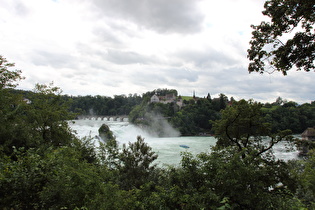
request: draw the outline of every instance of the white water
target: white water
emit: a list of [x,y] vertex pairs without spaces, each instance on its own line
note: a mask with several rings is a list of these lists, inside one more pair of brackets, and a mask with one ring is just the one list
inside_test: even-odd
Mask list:
[[[128,144],[128,142],[135,142],[138,135],[144,138],[146,143],[158,154],[158,158],[155,163],[161,165],[165,164],[178,165],[181,159],[181,152],[188,151],[195,155],[202,152],[210,152],[210,146],[214,146],[217,140],[213,137],[198,137],[194,136],[188,137],[173,137],[161,138],[153,137],[139,128],[126,122],[107,121],[95,120],[90,120],[74,120],[75,124],[70,124],[71,128],[77,132],[78,137],[83,138],[81,137],[89,136],[94,137],[98,134],[98,130],[100,126],[104,123],[109,126],[110,130],[115,134],[116,138],[120,145],[124,143]],[[283,144],[279,144],[274,147],[274,151],[277,158],[281,159],[286,160],[297,158],[298,151],[292,151],[288,152]],[[191,148],[186,149],[179,146],[183,144]],[[97,145],[97,141],[95,138],[95,142]]]

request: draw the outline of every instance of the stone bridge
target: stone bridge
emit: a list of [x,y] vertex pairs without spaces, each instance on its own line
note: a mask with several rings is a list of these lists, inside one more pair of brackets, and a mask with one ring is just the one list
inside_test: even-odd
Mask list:
[[126,115],[109,116],[92,115],[80,115],[79,117],[78,115],[76,119],[81,120],[92,120],[109,121],[113,121],[128,122],[128,116]]

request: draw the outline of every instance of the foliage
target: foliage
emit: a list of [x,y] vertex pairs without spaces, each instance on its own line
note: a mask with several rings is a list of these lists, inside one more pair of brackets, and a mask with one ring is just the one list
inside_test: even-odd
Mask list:
[[[129,122],[139,125],[144,125],[148,126],[154,122],[154,116],[167,119],[173,127],[180,131],[181,135],[197,135],[205,133],[210,134],[214,121],[220,119],[221,115],[220,110],[227,108],[237,102],[232,97],[230,101],[224,94],[220,94],[219,98],[210,99],[206,98],[200,98],[184,105],[181,108],[174,104],[148,103],[144,101],[139,105],[135,106],[129,115]],[[275,102],[263,104],[260,105],[263,117],[262,122],[271,124],[271,130],[274,134],[279,130],[284,130],[288,129],[297,134],[301,133],[308,127],[313,127],[315,124],[315,114],[314,116],[315,103],[307,103],[300,105],[293,101],[288,101],[279,97],[278,97]]]
[[315,207],[315,194],[314,187],[315,179],[314,166],[315,162],[314,155],[314,150],[310,150],[307,156],[306,156],[302,159],[298,159],[289,161],[288,164],[290,171],[291,176],[293,177],[297,180],[296,185],[297,185],[296,190],[295,197],[301,201],[307,209],[314,209]]
[[284,130],[277,133],[273,133],[271,129],[271,125],[269,123],[265,123],[264,120],[261,109],[262,105],[259,103],[251,101],[239,100],[241,101],[236,102],[231,106],[221,111],[222,117],[221,119],[214,122],[214,127],[215,133],[218,139],[217,144],[219,148],[230,146],[235,146],[239,152],[244,152],[243,157],[247,154],[253,153],[255,150],[255,155],[259,156],[271,149],[273,146],[281,141],[290,141],[292,138],[290,130]]
[[[76,115],[80,114],[111,115],[119,114],[120,115],[128,114],[129,122],[139,125],[145,125],[151,127],[159,126],[163,127],[156,122],[152,125],[154,119],[161,118],[165,119],[183,135],[197,135],[201,133],[209,133],[213,123],[208,120],[216,120],[220,118],[220,110],[234,103],[233,97],[229,100],[224,94],[220,94],[220,98],[199,98],[195,100],[183,101],[184,106],[180,107],[174,103],[164,104],[160,103],[150,104],[147,102],[151,99],[148,94],[143,94],[143,97],[136,94],[132,95],[127,96],[116,96],[113,98],[101,96],[70,96],[60,95],[61,99],[69,106],[68,110]],[[265,103],[262,108],[265,120],[272,125],[272,132],[279,130],[290,129],[294,134],[302,133],[308,127],[314,126],[315,122],[314,108],[315,103],[307,103],[300,105],[293,101],[288,101],[278,96],[275,102]],[[37,93],[29,91],[14,90],[10,89],[10,95],[11,103],[18,103],[12,101],[35,98]],[[13,111],[17,105],[12,106],[5,105]],[[154,94],[154,91],[148,93]],[[116,102],[119,98],[120,102]],[[161,136],[164,136],[162,131]],[[129,107],[128,110],[124,108]]]
[[152,148],[147,145],[144,141],[145,140],[138,135],[137,141],[133,143],[129,143],[128,148],[124,143],[122,151],[118,156],[120,163],[118,167],[120,178],[121,185],[124,189],[129,190],[134,188],[138,188],[145,183],[150,180],[150,174],[154,169],[156,165],[151,165],[152,162],[157,159],[158,156],[152,150]]
[[182,109],[175,113],[175,114],[171,119],[171,123],[175,126],[173,127],[178,128],[182,135],[197,135],[205,133],[209,133],[212,127],[210,120],[215,120],[220,118],[220,113],[216,111],[213,105],[216,102],[212,102],[207,99],[199,99],[196,103],[190,104],[183,107]]
[[25,78],[21,76],[21,71],[19,70],[10,70],[9,68],[13,67],[16,65],[13,63],[9,63],[7,60],[7,59],[0,55],[0,88],[1,92],[4,88],[13,88],[17,86],[18,85],[14,83],[18,80],[21,80]]
[[0,205],[1,209],[11,208],[18,209],[67,209],[84,208],[93,209],[101,207],[104,209],[109,209],[113,207],[123,208],[128,201],[123,194],[127,194],[118,189],[113,183],[107,181],[110,174],[105,168],[100,168],[97,164],[93,164],[83,161],[77,148],[66,147],[58,148],[51,147],[46,150],[44,155],[39,155],[38,151],[31,149],[25,152],[16,150],[15,155],[17,159],[13,161],[8,157],[1,158],[0,171],[1,176],[0,183],[1,186],[0,191],[1,192]]
[[139,121],[144,115],[144,113],[143,106],[139,105],[137,105],[130,111],[132,112],[130,112],[128,117],[130,122],[137,124]]
[[101,115],[105,116],[122,115],[128,115],[134,106],[142,102],[141,96],[129,94],[128,96],[124,95],[115,95],[113,98],[99,95],[95,96],[87,95],[89,96],[64,96],[64,100],[72,100],[70,111],[75,112],[79,111],[81,115]]
[[11,154],[13,145],[17,148],[21,147],[25,147],[26,149],[34,147],[47,147],[51,145],[60,146],[69,145],[73,138],[72,132],[68,124],[67,120],[74,118],[74,115],[68,112],[68,105],[61,97],[61,93],[59,88],[50,85],[36,85],[34,90],[36,94],[26,100],[21,96],[8,92],[1,92],[1,99],[6,102],[2,104],[1,119],[2,123],[0,126],[0,135],[2,140],[1,145],[6,153]]
[[310,103],[312,104],[307,103],[297,106],[295,102],[290,101],[284,103],[281,105],[272,105],[268,106],[265,105],[262,109],[264,117],[265,122],[271,123],[272,128],[272,132],[276,132],[279,130],[290,129],[293,133],[298,134],[303,132],[306,128],[315,126],[315,103]]
[[0,118],[0,146],[3,150],[7,152],[12,149],[12,142],[18,141],[23,142],[27,141],[27,136],[20,134],[27,134],[28,132],[23,131],[27,130],[25,125],[23,125],[23,108],[26,104],[22,97],[19,95],[12,95],[9,90],[17,85],[16,83],[18,79],[19,80],[23,79],[20,70],[12,70],[9,68],[14,67],[14,63],[9,63],[4,57],[0,56]]
[[130,112],[129,117],[129,122],[134,124],[139,125],[153,136],[165,137],[166,136],[177,136],[178,132],[172,128],[172,127],[169,123],[169,119],[179,110],[179,106],[173,102],[165,104],[163,103],[148,103],[144,100],[141,104],[137,106]]
[[311,209],[315,208],[315,150],[313,150],[308,153],[308,157],[303,166],[303,169],[300,175],[300,180],[299,178],[300,183],[299,194],[298,194],[301,200]]
[[56,87],[53,87],[53,84],[47,85],[41,85],[37,84],[34,91],[37,93],[35,97],[30,98],[31,102],[27,111],[27,123],[31,125],[36,131],[36,135],[32,138],[37,138],[41,141],[45,142],[45,144],[52,144],[56,146],[62,146],[70,144],[73,135],[67,121],[74,119],[74,115],[68,111],[69,103],[62,100],[60,88]]
[[98,152],[98,159],[100,160],[101,164],[112,170],[116,170],[118,167],[120,163],[119,161],[119,157],[118,157],[120,153],[118,146],[118,143],[114,137],[113,139],[109,139],[106,143],[101,141],[99,141],[100,147],[99,145]]
[[173,89],[166,89],[168,88],[161,89],[159,88],[152,91],[149,91],[143,94],[143,98],[147,98],[149,101],[149,97],[150,98],[155,94],[159,95],[164,96],[168,94],[174,94],[176,98],[177,95],[178,97],[178,93],[177,90]]
[[220,115],[219,111],[226,106],[228,101],[226,96],[222,93],[217,100],[211,100],[211,98],[204,98],[192,99],[188,102],[180,106],[174,103],[150,103],[145,100],[139,105],[135,106],[133,110],[129,113],[129,121],[132,123],[143,126],[144,125],[150,128],[156,128],[155,130],[163,137],[163,132],[162,130],[163,126],[162,121],[158,123],[156,119],[163,119],[168,121],[175,129],[179,130],[181,135],[197,135],[211,132],[210,131],[212,127],[208,120],[214,120],[219,119]]
[[[297,210],[301,203],[298,201],[294,201],[293,197],[296,187],[296,177],[290,175],[289,167],[284,161],[276,160],[272,152],[273,146],[282,141],[291,141],[292,137],[289,130],[279,131],[273,134],[270,123],[265,123],[261,108],[262,104],[251,101],[240,100],[229,107],[221,111],[222,118],[214,122],[214,128],[218,141],[211,155],[214,156],[216,161],[222,161],[219,165],[209,167],[213,170],[219,170],[214,174],[218,174],[219,179],[214,182],[224,186],[224,195],[230,201],[230,205],[234,208],[241,208],[250,209],[258,204],[259,208],[266,209],[274,208],[277,209],[293,208],[293,204]],[[212,189],[219,189],[220,194],[220,185]],[[233,191],[226,190],[231,188],[233,186]],[[288,201],[291,205],[286,205]],[[252,194],[257,196],[249,196]],[[212,159],[211,163],[215,162]]]
[[[249,65],[249,72],[258,72],[263,73],[269,71],[266,68],[266,63],[268,63],[271,69],[279,71],[286,75],[289,70],[296,66],[298,71],[302,69],[306,71],[314,70],[315,46],[315,33],[314,35],[315,12],[314,1],[306,0],[302,0],[298,1],[294,0],[269,0],[265,2],[263,14],[267,16],[271,19],[271,22],[261,22],[261,24],[256,26],[251,26],[254,30],[252,33],[253,36],[250,42],[251,47],[248,51],[248,58],[252,61]],[[296,29],[295,33],[293,37],[288,37],[293,31]]]

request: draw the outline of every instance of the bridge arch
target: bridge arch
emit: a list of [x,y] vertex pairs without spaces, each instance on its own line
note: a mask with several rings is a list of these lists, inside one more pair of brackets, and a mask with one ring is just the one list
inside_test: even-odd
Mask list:
[[123,115],[109,116],[92,115],[79,115],[81,116],[77,116],[76,119],[81,120],[92,120],[109,121],[115,121],[124,122],[128,122],[129,120],[127,115]]

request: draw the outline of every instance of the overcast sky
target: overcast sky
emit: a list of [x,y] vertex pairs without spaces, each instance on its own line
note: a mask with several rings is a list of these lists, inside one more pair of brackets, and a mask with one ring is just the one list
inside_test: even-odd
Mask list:
[[213,98],[222,93],[238,100],[243,98],[264,102],[274,102],[277,97],[302,103],[315,100],[314,80],[315,72],[291,71],[285,77],[280,73],[266,74],[248,73],[247,51],[251,37],[251,24],[257,25],[263,20],[269,20],[261,14],[265,0],[223,0],[217,1],[201,0],[63,0],[0,0],[0,54],[16,64],[16,68],[21,70],[26,79],[20,83],[19,89],[32,90],[36,83],[45,84],[52,82],[63,90],[64,95],[100,95],[109,96],[134,93],[140,94],[159,88],[177,89],[180,96],[190,96],[195,91],[197,96],[204,97],[209,93]]

